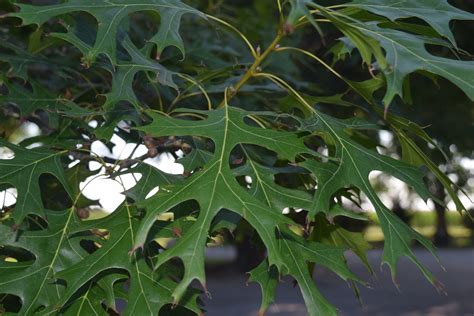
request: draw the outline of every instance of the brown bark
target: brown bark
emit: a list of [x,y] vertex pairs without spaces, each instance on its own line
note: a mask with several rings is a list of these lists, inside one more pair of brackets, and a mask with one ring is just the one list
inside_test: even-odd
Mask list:
[[[448,232],[447,226],[446,211],[446,206],[435,203],[436,221],[436,229],[434,237],[434,244],[439,247],[444,247],[449,245],[451,238]],[[443,202],[445,201],[446,195],[445,191],[442,185],[438,181],[435,185],[435,191],[434,193],[437,199]]]

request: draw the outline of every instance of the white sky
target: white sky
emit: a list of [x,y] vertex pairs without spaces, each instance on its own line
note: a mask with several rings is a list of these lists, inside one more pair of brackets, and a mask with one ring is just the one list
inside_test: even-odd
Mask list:
[[[141,175],[135,173],[135,177],[131,175],[121,176],[119,181],[115,180],[109,179],[105,176],[97,178],[91,177],[81,184],[81,189],[83,189],[83,194],[88,198],[94,200],[98,200],[104,209],[108,211],[113,211],[124,201],[125,197],[121,194],[124,190],[122,184],[128,189],[134,186],[136,181],[140,179]],[[127,143],[119,137],[114,135],[111,140],[115,145],[112,152],[101,142],[97,141],[92,144],[91,151],[101,156],[105,156],[116,159],[125,159],[129,157],[136,145],[133,143]],[[164,154],[154,158],[146,159],[144,162],[154,166],[163,171],[172,174],[181,174],[185,171],[182,165],[174,162],[174,158],[169,154]],[[137,158],[147,153],[147,149],[144,145],[140,145],[131,158]],[[91,162],[90,166],[92,170],[98,170],[102,166],[96,162]],[[103,168],[100,173],[104,174]]]

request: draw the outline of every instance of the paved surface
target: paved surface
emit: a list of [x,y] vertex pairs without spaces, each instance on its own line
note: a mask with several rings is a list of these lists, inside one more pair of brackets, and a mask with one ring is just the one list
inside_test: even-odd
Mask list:
[[[361,288],[363,307],[360,307],[352,289],[348,287],[346,283],[333,274],[322,269],[315,272],[315,279],[320,290],[339,309],[342,316],[389,316],[393,315],[402,316],[474,316],[474,250],[439,250],[438,254],[447,272],[442,270],[435,260],[428,252],[420,250],[415,251],[416,256],[425,264],[444,285],[447,295],[437,292],[424,278],[420,272],[410,260],[402,259],[399,263],[399,272],[397,278],[400,285],[399,290],[394,286],[387,265],[380,269],[380,251],[373,251],[369,253],[369,259],[375,272],[375,277],[370,277],[362,265],[352,256],[348,256],[349,265],[355,273],[365,280],[370,280],[371,289]],[[208,288],[213,298],[206,301],[207,311],[206,316],[256,316],[260,301],[260,288],[255,284],[246,285],[246,276],[235,272],[219,272],[208,276]],[[298,316],[307,315],[303,301],[297,288],[293,288],[291,280],[286,280],[277,290],[276,304],[272,305],[266,315],[291,316]]]

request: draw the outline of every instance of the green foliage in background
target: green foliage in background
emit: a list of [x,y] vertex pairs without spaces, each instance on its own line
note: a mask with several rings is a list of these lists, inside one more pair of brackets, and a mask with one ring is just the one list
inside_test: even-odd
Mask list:
[[[71,0],[57,1],[1,2],[0,9],[5,13],[0,21],[0,119],[1,147],[15,157],[0,160],[0,190],[17,189],[16,205],[3,209],[0,227],[0,301],[5,312],[24,314],[77,314],[171,315],[200,314],[204,309],[202,298],[206,291],[204,249],[220,238],[230,238],[251,227],[257,247],[265,249],[266,257],[250,274],[250,280],[259,283],[263,293],[261,313],[273,302],[275,289],[281,276],[290,276],[296,280],[310,315],[335,315],[338,311],[319,291],[311,275],[315,266],[325,266],[355,288],[366,284],[347,268],[344,251],[352,250],[370,270],[365,253],[369,246],[360,234],[346,230],[334,222],[335,216],[366,220],[358,208],[362,193],[373,204],[385,238],[383,258],[395,277],[398,258],[409,257],[434,286],[440,286],[435,277],[416,259],[410,247],[414,240],[435,254],[431,242],[408,226],[383,204],[369,180],[371,171],[381,171],[402,180],[424,199],[433,198],[425,183],[426,174],[433,174],[444,186],[459,211],[465,210],[454,184],[418,146],[418,142],[438,146],[420,126],[391,112],[391,103],[410,96],[410,76],[415,73],[434,80],[439,76],[455,84],[470,100],[474,99],[474,60],[457,45],[449,23],[455,20],[473,20],[474,15],[452,6],[445,0],[376,1],[361,0],[325,5],[324,1],[296,0],[283,1]],[[83,197],[80,184],[88,178],[103,175],[122,183],[126,199],[115,212],[98,219],[91,215],[98,202]],[[112,149],[112,135],[137,145],[129,157],[119,159],[91,151],[92,144],[99,140]],[[390,129],[398,138],[403,152],[400,160],[378,153],[377,132]],[[184,166],[184,174],[173,176],[146,163],[168,153]],[[27,121],[35,123],[42,133],[14,145],[10,136],[17,127]],[[136,185],[126,191],[122,180],[127,174],[136,178]],[[452,58],[436,54],[436,46],[452,50]],[[147,152],[141,156],[133,155],[142,144]],[[90,168],[93,161],[103,167],[98,171]],[[160,243],[164,239],[173,239],[173,243]]]

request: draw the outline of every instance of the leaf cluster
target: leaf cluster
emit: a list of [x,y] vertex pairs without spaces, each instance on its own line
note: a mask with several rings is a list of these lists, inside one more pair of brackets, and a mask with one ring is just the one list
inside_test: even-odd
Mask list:
[[[17,190],[16,204],[3,209],[0,226],[0,303],[5,311],[28,315],[38,314],[165,315],[199,314],[203,311],[202,296],[206,291],[205,247],[250,230],[267,255],[249,276],[262,287],[262,314],[274,300],[274,290],[281,276],[291,276],[298,284],[310,315],[334,315],[338,310],[320,293],[311,275],[316,266],[324,266],[355,288],[365,282],[348,269],[344,252],[351,249],[371,271],[365,253],[370,247],[360,234],[342,228],[334,219],[344,217],[359,221],[367,220],[359,208],[362,195],[374,205],[385,239],[382,262],[388,264],[395,279],[397,261],[404,255],[411,259],[432,284],[439,286],[434,276],[415,258],[410,245],[416,241],[434,253],[432,243],[409,227],[385,206],[368,180],[371,172],[380,171],[402,180],[424,199],[433,198],[423,180],[429,171],[444,185],[460,212],[464,209],[452,183],[416,144],[415,139],[437,146],[421,127],[389,111],[393,99],[406,97],[410,74],[417,73],[432,78],[440,75],[460,88],[470,100],[474,99],[474,63],[469,56],[451,58],[436,56],[428,47],[441,46],[463,56],[449,27],[452,20],[472,20],[474,16],[451,5],[445,0],[392,1],[354,0],[347,3],[325,5],[312,0],[241,1],[231,4],[215,1],[144,0],[66,0],[42,4],[1,2],[0,9],[5,12],[0,21],[0,120],[1,146],[14,157],[0,160],[0,190]],[[82,192],[92,178],[110,177],[122,186],[125,200],[116,210],[104,216],[97,211],[98,202],[87,199]],[[402,148],[401,160],[378,153],[377,132],[390,129],[398,138]],[[117,138],[136,146],[128,156],[114,156],[92,150],[98,142],[113,150]],[[11,134],[26,121],[37,124],[40,134],[15,144]],[[170,174],[153,166],[164,156],[172,158],[185,169],[181,175]],[[342,74],[338,67],[344,63],[352,65],[357,76]],[[318,50],[312,50],[307,42],[318,43]],[[336,86],[327,90],[328,79]],[[132,187],[124,181],[133,177]],[[203,288],[194,288],[196,280]]]

